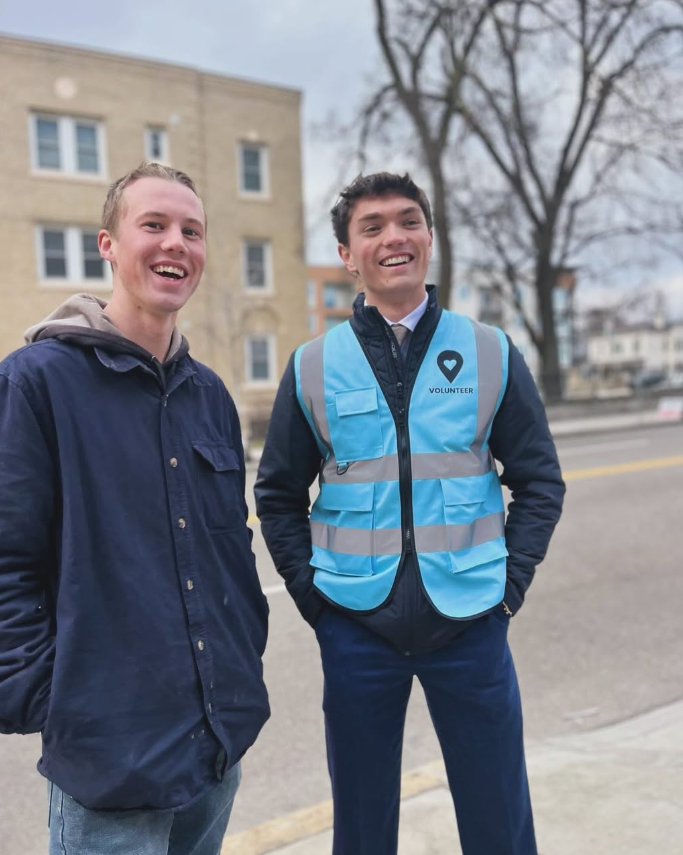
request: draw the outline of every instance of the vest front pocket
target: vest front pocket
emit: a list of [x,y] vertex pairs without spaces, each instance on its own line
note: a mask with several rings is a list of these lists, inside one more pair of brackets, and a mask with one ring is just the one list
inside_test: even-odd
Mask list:
[[333,407],[329,408],[329,426],[333,449],[338,464],[343,465],[353,461],[378,458],[383,456],[383,441],[376,387],[365,387],[335,392]]
[[491,489],[497,487],[490,474],[453,479],[441,479],[445,525],[440,545],[450,553],[450,570],[454,573],[460,573],[480,564],[497,561],[507,555],[504,542],[504,510],[499,490]]
[[456,574],[465,573],[471,571],[484,574],[488,573],[496,577],[502,566],[505,567],[508,554],[503,537],[494,539],[451,554],[451,571]]
[[310,522],[312,545],[312,565],[317,568],[342,575],[357,576],[372,576],[373,570],[374,483],[340,485],[322,483],[320,494],[313,506]]
[[458,478],[440,479],[444,508],[444,516],[446,525],[457,525],[468,524],[481,514],[483,505],[487,498],[490,485],[489,475]]
[[239,476],[239,457],[234,449],[225,443],[210,441],[193,441],[192,446],[197,456],[198,485],[206,527],[212,532],[233,530],[242,525],[246,525],[244,514],[244,501],[241,491]]

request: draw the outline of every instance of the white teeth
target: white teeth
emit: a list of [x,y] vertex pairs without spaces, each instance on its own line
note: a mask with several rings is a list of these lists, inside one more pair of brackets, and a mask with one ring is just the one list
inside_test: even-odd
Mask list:
[[153,268],[154,272],[161,274],[164,273],[170,273],[175,275],[181,278],[185,278],[186,274],[184,270],[177,268],[173,266],[163,265],[158,265]]
[[410,256],[406,255],[400,256],[395,256],[380,262],[382,266],[392,266],[400,264],[410,262]]

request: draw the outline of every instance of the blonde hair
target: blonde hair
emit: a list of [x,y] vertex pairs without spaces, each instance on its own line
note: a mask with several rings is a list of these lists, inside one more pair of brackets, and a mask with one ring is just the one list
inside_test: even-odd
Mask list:
[[136,168],[114,182],[109,188],[103,209],[102,218],[102,228],[110,232],[110,234],[115,234],[121,211],[122,196],[126,188],[140,179],[149,177],[162,179],[182,184],[190,189],[199,198],[194,182],[187,174],[177,169],[155,162],[144,162]]

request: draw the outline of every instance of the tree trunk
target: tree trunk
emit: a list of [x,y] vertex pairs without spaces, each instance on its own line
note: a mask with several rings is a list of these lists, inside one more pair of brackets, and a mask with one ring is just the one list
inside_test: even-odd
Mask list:
[[450,219],[446,199],[446,192],[440,160],[436,153],[429,157],[428,166],[431,174],[433,189],[433,199],[432,214],[438,247],[439,267],[438,295],[439,303],[444,309],[450,309],[453,271],[453,255],[452,238],[450,228]]
[[537,265],[535,286],[542,329],[542,339],[540,352],[541,362],[541,381],[546,403],[558,401],[562,398],[563,388],[562,376],[559,361],[558,346],[556,333],[553,300],[553,295],[555,284],[555,275],[552,267],[547,260],[543,260]]

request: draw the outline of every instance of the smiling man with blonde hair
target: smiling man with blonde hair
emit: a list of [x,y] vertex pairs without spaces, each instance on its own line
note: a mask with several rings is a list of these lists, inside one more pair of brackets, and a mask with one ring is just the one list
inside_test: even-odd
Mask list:
[[244,496],[245,468],[238,416],[233,402],[218,375],[189,356],[189,344],[176,328],[176,317],[199,285],[206,261],[206,217],[192,180],[181,171],[153,163],[143,165],[112,184],[105,205],[98,249],[112,267],[113,293],[108,304],[84,294],[73,297],[25,335],[29,344],[0,362],[0,733],[42,733],[42,756],[37,768],[48,779],[50,855],[218,855],[240,777],[240,759],[256,738],[269,713],[261,662],[267,634],[267,606],[256,575]]

